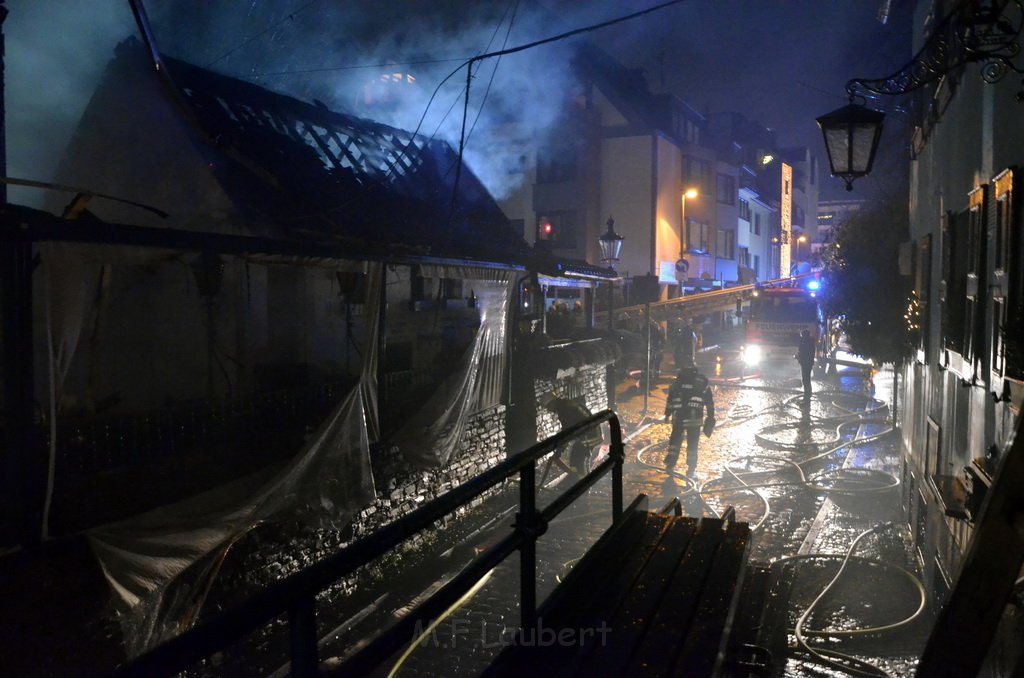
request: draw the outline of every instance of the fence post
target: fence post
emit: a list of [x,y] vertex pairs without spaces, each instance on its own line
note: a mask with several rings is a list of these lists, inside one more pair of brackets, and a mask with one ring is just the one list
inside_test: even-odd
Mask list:
[[644,307],[644,341],[645,345],[644,358],[645,362],[643,368],[642,375],[643,399],[643,415],[648,414],[649,397],[649,393],[652,387],[652,356],[651,315],[651,306],[650,302],[645,302]]
[[535,478],[535,462],[531,462],[520,471],[520,510],[516,520],[516,527],[525,537],[520,549],[520,568],[521,590],[520,594],[521,616],[521,629],[524,631],[534,626],[536,613],[536,541],[539,534],[536,509]]
[[614,416],[608,420],[610,431],[611,446],[609,451],[614,460],[612,471],[612,488],[613,522],[617,522],[622,517],[623,511],[623,465],[625,456],[620,423],[618,418]]
[[310,677],[317,676],[319,667],[315,610],[315,598],[311,596],[304,596],[299,600],[294,602],[289,611],[289,631],[291,655],[291,676]]

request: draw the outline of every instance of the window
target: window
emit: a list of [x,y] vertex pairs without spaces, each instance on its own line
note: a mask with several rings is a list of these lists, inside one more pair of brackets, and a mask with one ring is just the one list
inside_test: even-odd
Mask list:
[[748,200],[741,198],[739,200],[739,218],[745,220],[749,222],[751,219],[751,214],[749,202]]
[[442,278],[442,295],[444,299],[461,299],[463,296],[463,279],[447,278]]
[[738,249],[738,262],[741,266],[748,267],[750,266],[750,256],[749,249],[741,245]]
[[719,229],[717,235],[717,257],[721,259],[727,259],[731,260],[735,258],[735,231],[722,229]]
[[688,250],[695,253],[708,254],[710,247],[710,225],[706,223],[688,219],[687,224],[686,242]]
[[994,267],[997,272],[1005,272],[1008,266],[1009,260],[1012,206],[1011,199],[1013,179],[1013,174],[1012,170],[1006,170],[998,175],[993,181],[995,189],[995,238]]
[[554,151],[549,154],[539,155],[537,161],[537,183],[541,184],[570,181],[578,178],[578,151],[574,148],[568,147]]
[[761,236],[761,213],[754,213],[753,218],[752,227],[754,236],[755,235]]
[[[987,281],[984,264],[986,255],[986,229],[984,208],[985,200],[985,186],[980,186],[969,194],[969,204],[967,228],[964,335],[963,346],[965,359],[972,360],[981,358],[981,347],[984,341],[983,324],[979,322],[983,315],[984,294]],[[983,359],[988,363],[988,355]]]
[[932,236],[929,234],[922,237],[918,245],[915,260],[914,283],[914,293],[919,313],[918,322],[920,333],[919,347],[924,352],[926,361],[930,357],[929,334],[929,298],[931,282],[931,248]]
[[686,185],[699,185],[702,191],[710,196],[715,190],[715,176],[710,162],[699,158],[689,157],[684,157],[683,162],[683,180]]
[[543,214],[538,218],[536,237],[538,241],[549,241],[553,249],[571,249],[576,247],[576,211],[566,211],[564,212],[554,212]]
[[1020,259],[1013,256],[1019,244],[1014,242],[1013,213],[1013,171],[1006,170],[994,178],[994,203],[993,216],[995,221],[994,264],[992,295],[993,308],[991,333],[992,339],[991,368],[999,377],[1009,372],[1014,376],[1019,376],[1021,368],[1018,345],[1021,337],[1020,329],[1024,321],[1021,317],[1021,297],[1019,285],[1021,271],[1015,269],[1014,262]]
[[755,277],[760,278],[760,259],[759,255],[753,255],[753,264],[752,269],[753,267]]
[[944,347],[962,354],[963,348],[967,257],[966,250],[968,211],[957,214],[949,212],[945,217],[943,227],[942,267],[943,271],[941,302],[942,302],[942,330]]
[[731,205],[735,204],[736,198],[736,179],[732,176],[724,174],[717,174],[717,199],[719,203],[724,204]]
[[690,143],[696,144],[700,144],[699,127],[693,122],[687,119],[686,124],[686,131],[685,140]]

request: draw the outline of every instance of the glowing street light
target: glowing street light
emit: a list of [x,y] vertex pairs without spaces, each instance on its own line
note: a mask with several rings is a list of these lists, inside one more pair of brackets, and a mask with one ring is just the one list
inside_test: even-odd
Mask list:
[[614,231],[614,221],[611,216],[606,223],[608,230],[598,238],[602,256],[602,261],[606,262],[609,267],[614,269],[615,264],[618,260],[622,245],[623,237]]
[[681,278],[685,278],[689,267],[689,262],[684,257],[686,238],[687,233],[686,230],[685,214],[686,200],[699,197],[699,191],[693,187],[686,188],[681,196],[680,225],[679,235],[680,245],[679,257],[676,263],[676,267],[677,281]]
[[[602,260],[610,268],[614,270],[616,262],[618,262],[621,249],[624,238],[614,231],[614,221],[611,215],[606,223],[607,227],[607,231],[598,238],[600,248],[602,255]],[[614,328],[613,299],[613,295],[614,281],[608,280],[608,327],[610,330]]]

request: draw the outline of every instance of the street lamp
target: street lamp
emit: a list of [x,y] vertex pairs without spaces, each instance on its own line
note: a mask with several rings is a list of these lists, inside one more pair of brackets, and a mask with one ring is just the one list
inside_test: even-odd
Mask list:
[[843,179],[848,191],[852,190],[852,184],[854,180],[868,174],[871,170],[882,131],[883,113],[852,102],[852,96],[850,104],[818,118],[817,122],[823,134],[832,175]]
[[802,260],[800,255],[801,251],[800,244],[805,243],[809,240],[806,235],[800,235],[797,239],[797,260],[800,261]]
[[[679,233],[680,244],[679,249],[679,257],[675,265],[677,280],[682,286],[682,281],[679,280],[680,276],[685,277],[688,271],[689,263],[684,257],[684,253],[686,249],[686,235],[685,208],[687,198],[694,199],[698,197],[699,193],[697,189],[692,187],[686,189],[681,196],[680,226]],[[682,288],[679,293],[682,294]]]
[[[618,260],[624,237],[614,232],[614,219],[609,215],[606,232],[598,238],[599,245],[601,249],[602,259],[609,267],[614,270],[615,264]],[[615,375],[615,362],[610,362],[607,367],[606,384],[607,402],[609,409],[615,406],[615,388],[617,383]],[[608,331],[614,330],[613,301],[613,290],[614,282],[611,278],[608,282]]]
[[[1023,69],[1014,62],[1022,54],[1018,40],[1024,27],[1020,14],[1021,2],[991,1],[958,2],[946,16],[933,25],[925,42],[911,60],[891,75],[874,79],[851,79],[845,88],[851,104],[816,119],[824,135],[832,173],[846,181],[847,190],[852,190],[852,182],[870,171],[881,132],[883,113],[852,102],[862,91],[874,95],[893,96],[906,94],[934,82],[969,63],[982,63],[979,73],[983,81],[990,84],[998,82],[1010,71],[1021,73]],[[1018,92],[1016,99],[1024,103],[1024,92]]]
[[[606,223],[607,227],[607,231],[598,238],[600,249],[601,247],[602,260],[610,268],[614,270],[616,262],[619,260],[619,256],[624,238],[614,231],[614,221],[611,215]],[[614,282],[609,279],[608,288],[608,325],[609,329],[613,329],[613,317],[612,313],[613,295],[613,288]]]

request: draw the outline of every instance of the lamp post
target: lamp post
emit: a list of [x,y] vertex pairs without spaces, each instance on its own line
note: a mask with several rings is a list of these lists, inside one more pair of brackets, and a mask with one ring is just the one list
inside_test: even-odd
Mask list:
[[797,258],[798,262],[802,260],[800,255],[801,253],[801,249],[800,245],[808,241],[807,235],[800,235],[797,239]]
[[697,189],[692,187],[687,189],[682,193],[681,198],[680,224],[679,235],[680,242],[679,249],[679,257],[676,263],[677,282],[679,282],[680,287],[679,294],[682,295],[682,289],[683,281],[678,280],[680,276],[686,277],[689,267],[689,262],[683,257],[686,250],[686,238],[687,232],[686,228],[685,215],[686,202],[687,198],[694,199],[698,197],[699,193]]
[[[599,245],[601,249],[602,261],[610,268],[614,270],[615,263],[619,260],[623,237],[614,231],[614,219],[609,215],[606,232],[598,238]],[[610,362],[607,367],[606,383],[607,404],[609,408],[614,407],[616,382],[615,373],[615,362]],[[613,304],[613,279],[608,281],[608,329],[612,331],[614,327]]]
[[[914,57],[897,71],[885,77],[869,79],[858,78],[848,81],[845,88],[850,104],[817,119],[824,136],[832,174],[843,179],[848,190],[852,190],[852,181],[870,172],[882,128],[883,113],[854,102],[855,97],[863,98],[862,94],[890,96],[904,95],[936,81],[969,63],[981,63],[979,74],[984,82],[991,84],[998,82],[1009,72],[1024,72],[1015,62],[1021,54],[1019,39],[1024,29],[1020,0],[1012,2],[990,0],[956,3],[946,16],[933,25],[926,40]],[[1017,101],[1024,102],[1024,90],[1016,94]],[[927,664],[922,662],[919,666],[919,674]]]
[[852,95],[850,104],[816,119],[823,134],[832,175],[844,180],[847,190],[851,192],[853,180],[868,174],[871,170],[882,131],[883,113],[852,102]]
[[[622,245],[623,237],[614,231],[614,221],[611,215],[606,223],[607,227],[607,231],[598,238],[599,243],[602,255],[602,261],[613,271],[618,260]],[[608,304],[608,328],[613,330],[613,317],[612,313],[613,295],[613,287],[614,283],[610,279],[609,283]]]

